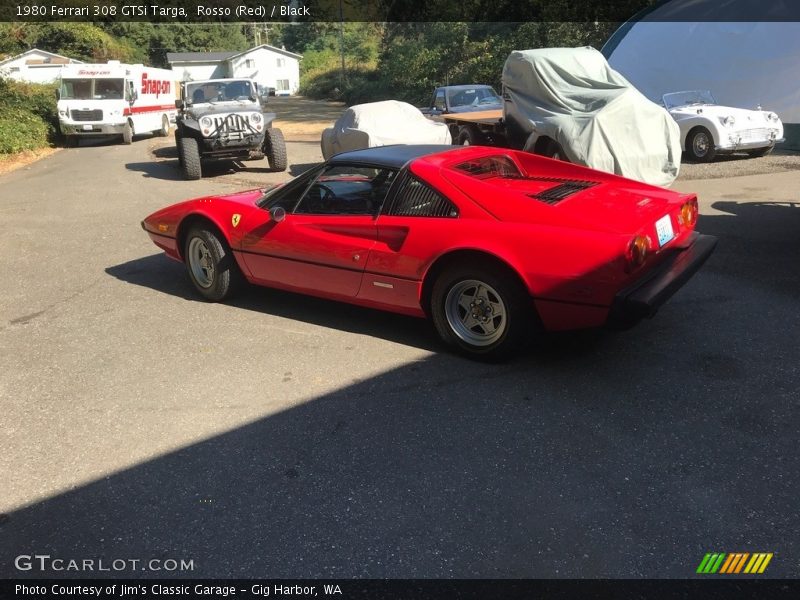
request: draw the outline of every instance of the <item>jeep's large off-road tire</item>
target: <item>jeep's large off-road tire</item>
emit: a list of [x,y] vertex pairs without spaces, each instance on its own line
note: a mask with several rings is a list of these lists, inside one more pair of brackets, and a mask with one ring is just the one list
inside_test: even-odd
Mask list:
[[285,141],[281,130],[276,128],[268,128],[265,133],[264,146],[263,150],[272,171],[281,172],[287,170],[287,155]]
[[177,129],[175,132],[175,137],[176,153],[178,157],[180,167],[183,168],[183,159],[181,145],[182,147],[182,138],[179,131]]
[[133,138],[133,128],[129,120],[123,127],[122,140],[124,144],[128,145],[132,144]]
[[434,325],[443,341],[466,356],[484,360],[501,360],[509,357],[518,350],[529,337],[535,322],[534,309],[529,295],[521,283],[513,274],[490,263],[479,262],[456,264],[446,269],[435,281],[432,289],[430,311]]
[[191,137],[182,136],[178,145],[179,160],[184,178],[188,180],[199,180],[202,176],[202,171],[200,154],[198,144],[196,139]]
[[183,253],[185,263],[190,280],[201,295],[207,300],[214,302],[222,301],[237,292],[243,283],[244,279],[233,255],[226,242],[217,231],[208,225],[197,224],[191,229],[186,237]]

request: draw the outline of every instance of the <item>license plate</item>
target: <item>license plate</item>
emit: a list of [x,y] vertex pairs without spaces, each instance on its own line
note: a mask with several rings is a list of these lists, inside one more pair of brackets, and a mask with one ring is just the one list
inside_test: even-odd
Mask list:
[[673,239],[674,233],[670,216],[666,215],[657,221],[655,225],[659,246],[660,248]]
[[85,130],[91,131],[93,127],[92,125],[84,125],[83,124],[82,129]]

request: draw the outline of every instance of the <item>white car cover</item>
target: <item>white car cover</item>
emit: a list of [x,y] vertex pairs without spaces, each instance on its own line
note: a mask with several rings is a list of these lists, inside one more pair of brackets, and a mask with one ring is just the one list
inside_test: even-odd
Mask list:
[[403,102],[391,100],[352,106],[345,111],[332,128],[325,129],[322,134],[321,143],[323,157],[327,159],[336,154],[347,151],[396,144],[450,144],[452,140],[447,126],[443,123],[435,122],[425,117],[420,110],[410,104]]
[[671,184],[679,173],[681,150],[679,127],[665,109],[647,99],[622,76],[610,67],[601,53],[593,48],[552,48],[512,52],[506,61],[502,76],[503,88],[506,95],[505,108],[506,119],[515,120],[528,130],[550,137],[560,144],[567,158],[572,162],[652,184],[664,186]]

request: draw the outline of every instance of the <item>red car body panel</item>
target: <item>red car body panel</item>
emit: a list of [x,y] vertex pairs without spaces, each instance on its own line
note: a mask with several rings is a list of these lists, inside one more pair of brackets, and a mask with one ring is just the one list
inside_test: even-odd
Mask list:
[[[424,155],[410,161],[404,168],[457,206],[458,218],[379,215],[326,215],[288,214],[285,220],[275,223],[268,210],[257,205],[264,193],[258,190],[194,199],[165,208],[145,218],[143,226],[155,243],[174,259],[181,260],[180,235],[191,218],[210,221],[226,238],[246,279],[255,283],[417,316],[425,316],[423,289],[426,277],[440,260],[456,253],[481,253],[503,262],[516,273],[528,289],[543,326],[551,331],[604,325],[619,292],[648,277],[666,257],[691,243],[695,223],[683,222],[681,207],[697,198],[598,171],[521,152],[472,146]],[[521,176],[476,176],[462,166],[498,155],[513,163]],[[633,268],[625,255],[636,235],[646,236],[651,246],[644,264]],[[655,222],[668,215],[675,236],[659,248]],[[551,205],[532,197],[573,183],[568,196]]]

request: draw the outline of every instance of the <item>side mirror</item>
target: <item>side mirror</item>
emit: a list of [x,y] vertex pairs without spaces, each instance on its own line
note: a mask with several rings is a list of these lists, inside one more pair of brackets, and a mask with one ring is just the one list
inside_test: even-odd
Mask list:
[[269,212],[272,221],[276,223],[280,223],[284,220],[286,216],[286,212],[284,208],[279,206],[277,206],[270,209]]
[[56,99],[57,101],[60,100],[61,95],[60,90],[58,88],[54,90]]
[[176,99],[175,102],[175,107],[180,110],[183,110],[185,107],[185,101],[182,99]]

